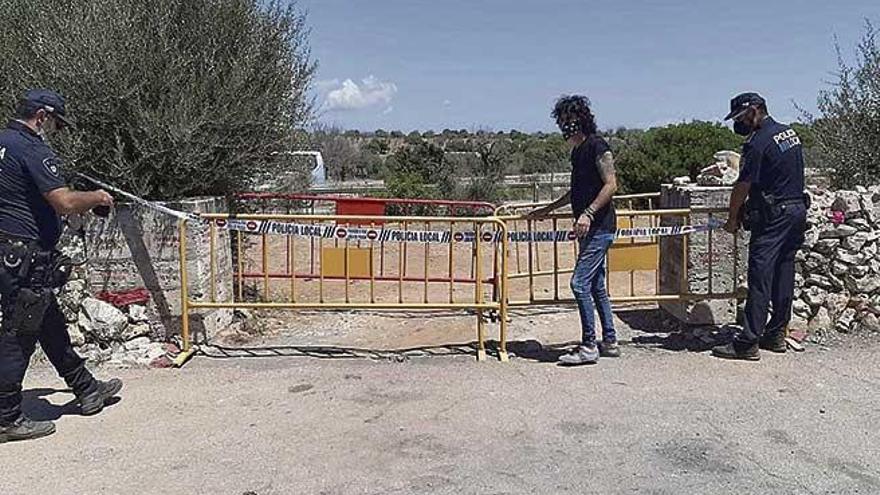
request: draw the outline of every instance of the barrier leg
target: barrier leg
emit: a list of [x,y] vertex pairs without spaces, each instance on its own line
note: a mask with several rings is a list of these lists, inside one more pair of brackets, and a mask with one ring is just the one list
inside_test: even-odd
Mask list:
[[182,220],[179,224],[179,255],[180,271],[181,293],[181,330],[182,348],[180,353],[172,362],[173,366],[177,368],[181,367],[191,358],[195,351],[191,341],[189,322],[189,306],[188,283],[186,256],[186,221]]
[[500,279],[500,321],[499,344],[499,361],[504,362],[510,361],[507,351],[508,310],[508,270],[509,266],[508,245],[508,238],[506,224],[501,224],[502,234],[502,245]]

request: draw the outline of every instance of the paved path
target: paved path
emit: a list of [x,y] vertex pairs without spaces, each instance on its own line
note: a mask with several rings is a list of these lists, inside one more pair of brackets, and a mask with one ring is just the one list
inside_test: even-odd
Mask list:
[[416,358],[401,362],[354,359],[286,358],[219,359],[197,358],[183,370],[130,370],[118,372],[127,383],[121,401],[94,418],[79,417],[49,369],[38,369],[28,377],[27,408],[33,416],[57,420],[59,433],[39,441],[1,445],[0,494],[411,494],[513,493],[770,494],[880,493],[880,346],[851,345],[782,356],[766,355],[759,364],[716,361],[704,352],[677,351],[629,344],[624,358],[585,368],[566,368],[521,357],[508,364],[474,362],[470,356]]

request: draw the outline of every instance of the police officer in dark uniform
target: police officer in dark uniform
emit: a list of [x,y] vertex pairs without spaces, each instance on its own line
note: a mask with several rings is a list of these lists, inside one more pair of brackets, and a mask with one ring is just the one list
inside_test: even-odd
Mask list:
[[[795,272],[795,256],[805,239],[808,198],[805,193],[804,162],[800,139],[792,128],[776,121],[769,116],[765,100],[757,93],[744,93],[732,98],[730,111],[725,120],[734,119],[734,132],[749,138],[744,143],[739,177],[731,195],[729,216],[725,229],[734,234],[742,226],[751,232],[748,262],[748,292],[743,330],[736,335],[732,343],[714,348],[713,355],[723,358],[751,360],[759,360],[759,348],[781,353],[786,351],[786,330],[791,317]],[[767,315],[772,304],[772,316],[768,322]]]
[[55,290],[65,285],[71,262],[55,249],[62,228],[61,215],[74,214],[112,205],[113,198],[105,191],[78,192],[68,188],[60,170],[61,162],[45,140],[48,134],[72,124],[66,115],[64,99],[52,90],[31,90],[18,102],[14,118],[0,134],[0,264],[0,305],[2,309],[2,325],[0,329],[0,442],[31,439],[48,435],[56,431],[53,422],[28,420],[21,412],[22,382],[37,341],[52,364],[76,396],[83,415],[100,413],[107,401],[122,389],[122,381],[115,379],[105,382],[96,380],[84,366],[84,360],[73,350],[64,318],[55,296]]

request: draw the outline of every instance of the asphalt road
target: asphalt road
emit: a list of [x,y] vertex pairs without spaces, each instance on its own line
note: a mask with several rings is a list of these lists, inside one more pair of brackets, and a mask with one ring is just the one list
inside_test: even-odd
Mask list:
[[305,357],[230,359],[197,358],[182,370],[126,370],[115,372],[127,382],[120,401],[94,418],[79,417],[69,395],[47,367],[32,371],[27,381],[27,409],[33,417],[57,420],[58,433],[42,440],[0,445],[0,493],[7,494],[460,494],[464,493],[815,494],[880,494],[880,345],[848,344],[825,350],[813,347],[801,354],[767,355],[758,363],[724,362],[702,353],[627,344],[624,357],[581,368],[563,368],[540,361],[540,351],[504,364],[491,361],[477,364],[470,356],[422,357],[399,361]]

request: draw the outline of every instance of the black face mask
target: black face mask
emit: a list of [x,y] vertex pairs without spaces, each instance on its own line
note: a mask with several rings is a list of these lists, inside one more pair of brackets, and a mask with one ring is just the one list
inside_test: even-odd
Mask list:
[[752,127],[744,122],[740,121],[736,121],[734,124],[733,129],[736,134],[743,136],[747,136],[753,132]]
[[581,131],[581,125],[576,121],[573,121],[562,124],[560,127],[563,136],[566,141]]

